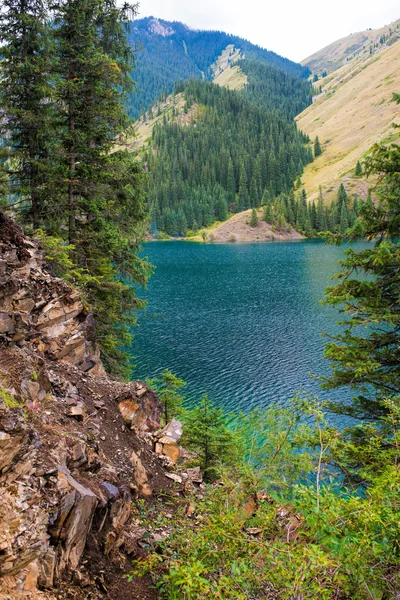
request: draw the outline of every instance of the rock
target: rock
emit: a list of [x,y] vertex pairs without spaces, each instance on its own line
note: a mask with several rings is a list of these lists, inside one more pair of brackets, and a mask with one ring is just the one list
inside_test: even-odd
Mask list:
[[0,334],[5,333],[11,334],[15,332],[15,327],[13,319],[10,317],[8,313],[4,313],[0,312]]
[[134,468],[134,474],[135,482],[138,487],[140,493],[145,496],[152,496],[152,491],[148,483],[148,478],[147,473],[140,459],[133,450],[130,460],[131,463]]
[[249,527],[244,530],[249,534],[253,536],[256,536],[262,533],[262,529],[254,527]]
[[256,512],[258,507],[257,500],[255,494],[250,494],[245,501],[243,508],[246,514],[250,516]]
[[41,557],[40,564],[40,571],[39,575],[38,582],[41,587],[45,589],[51,589],[54,585],[54,577],[56,562],[56,553],[53,547],[50,546],[45,554]]
[[107,499],[112,501],[116,499],[119,495],[119,489],[115,486],[107,482],[102,481],[100,484],[101,491],[102,491],[104,495]]
[[126,424],[132,427],[133,421],[134,423],[135,416],[139,409],[139,404],[133,402],[128,400],[119,403],[118,407],[123,418]]
[[195,468],[190,468],[186,469],[186,472],[190,481],[193,483],[200,484],[204,481],[203,480],[201,472],[200,467],[193,467]]
[[66,568],[72,570],[77,568],[85,547],[87,536],[91,526],[94,512],[98,503],[98,498],[91,490],[85,487],[73,478],[67,468],[60,466],[58,476],[58,486],[60,491],[67,492],[71,500],[74,494],[74,501],[60,533],[60,539],[62,546],[60,560],[57,566],[58,572],[62,572]]
[[180,451],[179,447],[174,444],[165,444],[167,445],[163,445],[163,454],[168,457],[173,464],[176,464],[179,459],[180,455]]
[[137,386],[138,382],[126,385],[127,391],[119,401],[118,407],[123,418],[126,424],[139,433],[156,432],[159,428],[162,410],[162,406],[156,395],[143,384],[146,393],[139,397],[137,394]]
[[39,569],[38,562],[34,561],[29,564],[27,571],[24,587],[24,591],[33,591],[37,589],[37,584],[40,571]]
[[79,420],[83,420],[83,418],[87,413],[87,407],[85,403],[81,401],[74,405],[73,405],[67,408],[66,413],[67,416],[74,417],[78,419]]
[[165,473],[166,477],[172,480],[177,483],[181,484],[182,482],[182,478],[178,475],[174,473]]
[[160,434],[160,443],[167,444],[169,440],[176,444],[180,441],[183,432],[182,429],[182,425],[180,421],[174,419],[164,427]]
[[158,456],[159,455],[163,453],[163,444],[156,442],[155,447],[155,452]]
[[113,506],[111,511],[112,525],[115,531],[118,533],[120,532],[128,520],[131,514],[132,510],[132,506],[131,502],[120,499]]

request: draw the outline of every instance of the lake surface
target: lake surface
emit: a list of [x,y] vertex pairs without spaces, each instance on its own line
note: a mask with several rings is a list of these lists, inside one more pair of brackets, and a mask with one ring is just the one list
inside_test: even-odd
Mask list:
[[[144,295],[148,301],[147,309],[140,314],[132,349],[136,365],[135,376],[142,379],[150,378],[166,367],[187,382],[185,393],[191,405],[205,392],[218,404],[230,410],[248,410],[278,401],[283,404],[298,390],[318,392],[321,397],[327,397],[327,393],[320,390],[319,383],[309,374],[328,374],[329,366],[323,355],[324,340],[321,332],[333,333],[338,330],[336,323],[339,315],[333,308],[319,304],[333,274],[337,272],[343,249],[325,245],[319,241],[308,240],[297,242],[236,245],[218,245],[183,242],[161,242],[144,244],[144,253],[156,268]],[[341,391],[328,392],[330,398],[350,396],[349,392]]]

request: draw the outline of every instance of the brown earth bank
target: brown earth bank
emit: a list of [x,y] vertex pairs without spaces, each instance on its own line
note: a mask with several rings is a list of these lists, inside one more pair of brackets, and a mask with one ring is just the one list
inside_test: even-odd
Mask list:
[[227,221],[209,231],[207,235],[207,241],[215,243],[237,243],[254,242],[277,241],[298,240],[305,239],[302,235],[293,229],[286,231],[279,230],[272,225],[261,220],[262,210],[257,211],[258,219],[258,224],[255,228],[250,226],[251,213],[251,209],[238,213],[234,215]]
[[110,380],[105,374],[96,345],[92,315],[83,305],[77,292],[49,273],[37,247],[25,237],[12,221],[0,212],[0,600],[37,599],[118,600],[135,599],[152,600],[158,597],[150,579],[134,579],[130,582],[124,577],[145,547],[168,536],[168,527],[149,530],[140,517],[140,507],[156,505],[158,514],[174,512],[174,502],[183,503],[189,490],[199,491],[202,485],[199,470],[175,466],[181,455],[179,444],[181,429],[176,421],[160,431],[161,406],[155,394],[142,382],[123,383]]

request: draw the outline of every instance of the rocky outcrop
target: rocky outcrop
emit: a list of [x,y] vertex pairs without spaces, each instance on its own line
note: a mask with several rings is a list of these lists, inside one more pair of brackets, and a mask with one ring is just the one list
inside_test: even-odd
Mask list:
[[160,432],[161,405],[153,391],[142,382],[121,383],[107,379],[96,348],[93,321],[76,292],[62,281],[49,273],[37,247],[23,236],[21,230],[0,213],[0,600],[68,599],[87,600],[138,598],[155,599],[157,594],[143,580],[128,581],[122,577],[129,569],[131,560],[147,547],[144,537],[154,542],[163,535],[146,530],[138,517],[143,502],[150,506],[160,496],[170,496],[169,508],[177,494],[186,495],[190,486],[201,486],[201,475],[195,468],[176,474],[174,465],[180,457],[179,440],[183,430],[179,421],[172,421]]
[[28,344],[43,356],[73,364],[85,371],[91,370],[100,375],[105,375],[95,344],[95,333],[93,317],[80,300],[78,292],[61,280],[51,276],[44,268],[45,262],[37,247],[23,236],[21,230],[8,218],[0,212],[0,341],[13,342],[22,346]]

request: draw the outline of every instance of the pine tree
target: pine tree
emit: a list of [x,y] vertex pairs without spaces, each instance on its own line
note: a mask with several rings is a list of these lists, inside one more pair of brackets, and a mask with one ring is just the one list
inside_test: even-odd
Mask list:
[[60,143],[58,152],[54,158],[57,168],[58,178],[53,180],[53,194],[67,223],[68,240],[74,247],[74,261],[83,274],[85,293],[93,309],[103,358],[108,368],[119,373],[124,366],[124,355],[120,350],[121,345],[130,341],[130,326],[135,322],[135,310],[144,304],[137,298],[133,283],[144,285],[149,273],[148,265],[138,257],[139,246],[138,239],[139,227],[144,218],[143,171],[141,166],[127,151],[112,152],[117,136],[129,126],[129,120],[125,112],[124,101],[131,84],[129,73],[133,65],[133,56],[126,39],[124,24],[128,7],[118,8],[113,0],[64,0],[53,5],[54,24],[53,31],[57,61],[55,71],[55,94],[59,109],[57,131]]
[[50,150],[53,133],[51,118],[52,111],[50,80],[50,65],[49,31],[46,20],[47,19],[44,0],[4,0],[0,14],[1,71],[0,88],[0,134],[6,144],[8,157],[8,169],[12,193],[19,208],[26,208],[28,213],[24,218],[36,228],[40,226],[44,217],[46,194],[44,190],[46,179],[48,175]]
[[356,177],[360,177],[363,173],[362,168],[360,161],[357,161],[356,167],[355,170],[355,175]]
[[229,202],[234,203],[235,203],[236,197],[236,186],[234,170],[233,164],[231,159],[229,159],[228,168],[227,182],[228,198]]
[[315,138],[314,147],[314,154],[315,158],[321,155],[322,154],[322,150],[320,142],[318,136]]
[[147,382],[149,386],[156,392],[163,406],[163,421],[165,425],[173,418],[179,417],[182,409],[184,398],[179,392],[187,383],[165,368],[159,377],[152,379]]
[[361,221],[357,222],[352,235],[355,240],[360,237],[374,241],[368,247],[360,250],[351,249],[347,251],[340,283],[328,290],[327,303],[339,305],[349,317],[342,332],[327,344],[325,354],[332,361],[333,373],[325,382],[325,387],[329,389],[345,386],[358,391],[351,404],[343,402],[336,405],[335,410],[340,413],[373,420],[386,413],[385,398],[399,398],[400,390],[400,304],[399,300],[400,278],[400,217],[399,199],[400,181],[400,146],[392,145],[387,147],[376,145],[366,163],[367,174],[378,175],[383,181],[375,190],[380,202],[376,207],[370,197],[361,210]]
[[257,212],[255,208],[253,208],[251,214],[250,225],[252,228],[256,228],[258,225],[258,217]]
[[317,207],[316,222],[316,228],[317,232],[322,232],[326,230],[327,229],[327,225],[325,216],[325,212],[323,202],[322,188],[320,187]]
[[348,211],[345,203],[342,203],[342,205],[340,215],[339,229],[341,234],[345,234],[349,226]]
[[184,433],[183,442],[186,447],[197,455],[199,463],[206,481],[213,481],[218,475],[218,464],[221,462],[229,463],[229,457],[233,455],[235,450],[234,439],[233,435],[228,427],[226,415],[223,410],[215,407],[205,394],[198,407],[189,412],[184,424]]
[[243,164],[241,166],[239,185],[238,207],[238,211],[242,211],[247,209],[249,205],[249,197],[247,185],[247,181],[246,170]]

